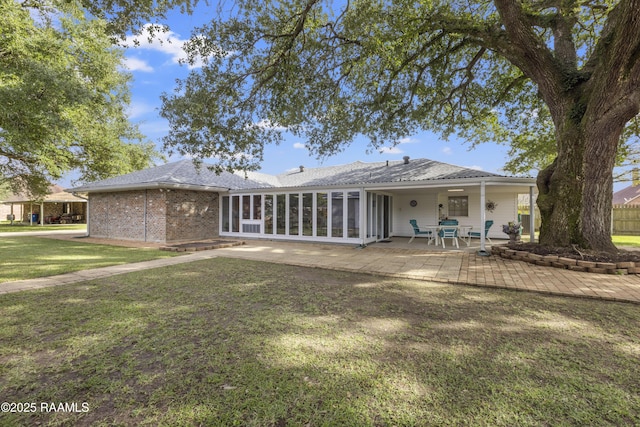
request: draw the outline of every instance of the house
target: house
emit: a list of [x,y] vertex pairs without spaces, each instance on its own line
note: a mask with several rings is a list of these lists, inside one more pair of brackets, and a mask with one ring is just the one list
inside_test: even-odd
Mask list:
[[623,205],[636,206],[640,205],[640,185],[637,185],[634,181],[634,185],[629,186],[622,189],[618,191],[613,193],[613,197],[612,201],[613,205]]
[[5,200],[0,201],[3,207],[2,211],[2,220],[11,220],[19,222],[24,222],[45,224],[58,223],[84,223],[86,219],[86,210],[87,200],[64,191],[62,187],[54,184],[49,187],[49,194],[39,199],[23,194],[16,194],[8,196]]
[[[393,236],[411,236],[413,232],[408,220],[416,218],[419,224],[436,224],[440,218],[454,218],[479,230],[486,219],[501,224],[517,220],[518,194],[526,193],[533,197],[536,179],[505,176],[430,160],[405,157],[404,160],[370,163],[358,162],[337,166],[314,168],[301,167],[276,176],[259,173],[214,173],[202,165],[199,169],[189,160],[171,163],[67,190],[89,194],[88,232],[91,237],[167,242],[228,237],[283,239],[362,244],[383,240]],[[500,227],[492,227],[488,237],[504,238]]]

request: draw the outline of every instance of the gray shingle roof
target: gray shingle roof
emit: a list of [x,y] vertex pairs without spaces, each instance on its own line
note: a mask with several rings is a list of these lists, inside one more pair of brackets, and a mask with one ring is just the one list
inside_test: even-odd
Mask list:
[[81,192],[112,191],[133,188],[179,187],[209,189],[240,189],[261,188],[269,185],[255,181],[248,180],[237,174],[223,172],[219,175],[212,171],[204,164],[198,169],[191,160],[183,160],[166,164],[92,183],[74,188],[68,191]]
[[473,178],[502,176],[497,174],[453,165],[426,159],[411,160],[406,164],[402,161],[397,161],[366,163],[358,161],[350,164],[318,168],[305,168],[302,172],[298,170],[279,175],[277,177],[281,186],[288,187],[309,186],[352,185],[380,183],[391,183],[411,181],[422,181]]
[[83,192],[112,191],[130,188],[179,187],[198,188],[214,190],[235,190],[286,187],[299,187],[376,184],[439,180],[499,177],[503,175],[448,164],[426,159],[415,159],[406,164],[402,161],[377,162],[373,163],[356,162],[342,165],[316,168],[306,168],[302,171],[298,170],[281,174],[276,176],[253,172],[233,174],[225,172],[218,174],[209,170],[204,163],[198,170],[191,160],[183,160],[77,187],[68,191]]
[[634,186],[632,185],[613,193],[613,204],[625,204],[636,205],[640,204],[640,186]]

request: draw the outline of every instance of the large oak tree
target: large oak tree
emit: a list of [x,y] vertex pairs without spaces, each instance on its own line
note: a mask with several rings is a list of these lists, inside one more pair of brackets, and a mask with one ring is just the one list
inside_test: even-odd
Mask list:
[[76,170],[78,181],[90,181],[128,172],[146,167],[158,156],[154,144],[146,142],[136,127],[129,122],[126,111],[129,101],[129,75],[121,71],[123,51],[114,45],[112,32],[107,21],[87,18],[85,10],[76,1],[32,1],[0,0],[0,182],[7,181],[15,192],[26,191],[38,196],[46,192],[50,181],[55,181],[69,171]]
[[281,141],[280,127],[307,138],[309,150],[320,156],[336,153],[360,134],[368,136],[374,149],[422,129],[457,134],[475,143],[507,139],[543,156],[544,144],[555,144],[554,159],[538,176],[538,203],[542,217],[540,243],[615,251],[610,235],[612,172],[627,123],[638,114],[640,103],[640,0],[497,0],[493,1],[439,0],[358,0],[333,3],[317,0],[240,0],[221,4],[219,18],[198,30],[189,47],[194,59],[205,56],[209,64],[182,81],[176,93],[165,96],[162,114],[171,121],[172,129],[166,140],[167,147],[198,157],[218,156],[225,167],[249,167],[260,161],[264,144]]

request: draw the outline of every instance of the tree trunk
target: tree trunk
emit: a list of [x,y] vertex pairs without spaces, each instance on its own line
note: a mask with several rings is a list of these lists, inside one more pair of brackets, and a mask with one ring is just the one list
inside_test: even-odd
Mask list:
[[584,159],[585,183],[583,191],[582,218],[582,232],[586,239],[590,248],[603,251],[615,251],[616,248],[611,239],[611,226],[613,183],[613,170],[620,138],[625,126],[625,120],[618,117],[614,120],[609,117],[591,118],[587,115],[585,130],[585,148]]
[[586,247],[587,240],[582,235],[580,221],[584,181],[583,166],[584,140],[580,129],[570,120],[566,120],[561,130],[557,132],[558,155],[552,164],[540,172],[537,178],[538,194],[537,202],[541,215],[542,222],[539,239],[540,244],[551,246],[569,247],[573,244],[577,244],[581,247]]
[[553,164],[539,173],[537,180],[539,194],[537,203],[540,209],[542,220],[539,242],[544,245],[567,247],[574,245],[578,247],[610,252],[615,252],[616,248],[611,239],[611,218],[613,183],[613,172],[619,139],[624,127],[623,123],[609,123],[603,125],[602,120],[586,118],[580,121],[587,124],[573,124],[569,118],[564,125],[565,130],[558,135],[558,155]]

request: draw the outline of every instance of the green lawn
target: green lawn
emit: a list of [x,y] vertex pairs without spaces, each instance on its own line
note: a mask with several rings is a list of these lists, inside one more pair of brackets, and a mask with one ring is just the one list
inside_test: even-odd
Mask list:
[[[36,402],[36,413],[0,413],[0,425],[288,426],[543,426],[640,426],[640,311],[638,305],[546,296],[530,293],[447,285],[230,259],[215,259],[106,278],[83,283],[0,296],[0,394],[5,402]],[[41,402],[76,402],[80,413],[42,413]]]
[[148,260],[176,256],[177,253],[162,251],[155,249],[128,248],[84,243],[80,238],[76,240],[63,240],[33,237],[0,237],[0,283],[10,281],[56,275],[81,270]]
[[617,246],[640,247],[640,236],[621,235],[612,236],[613,243]]
[[30,232],[47,231],[54,230],[77,231],[81,231],[86,230],[86,224],[68,224],[64,225],[60,224],[53,224],[37,225],[39,224],[30,225],[27,223],[17,223],[11,224],[7,221],[2,221],[0,224],[0,232]]
[[[640,247],[640,236],[620,235],[612,235],[612,240],[615,245],[619,247]],[[529,240],[529,234],[522,234],[522,240],[528,242]],[[538,232],[535,233],[536,241],[538,238]]]

